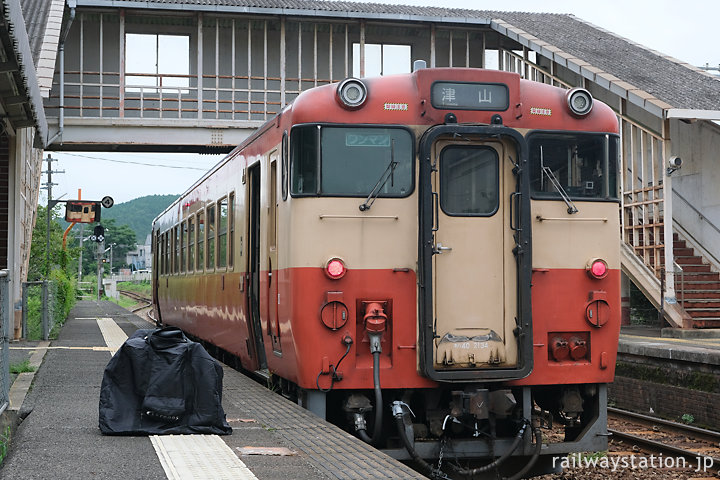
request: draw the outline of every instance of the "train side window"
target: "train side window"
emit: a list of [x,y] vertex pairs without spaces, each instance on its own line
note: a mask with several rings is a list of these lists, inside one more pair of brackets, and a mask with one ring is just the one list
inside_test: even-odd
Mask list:
[[165,274],[165,261],[164,254],[165,256],[164,241],[164,234],[159,233],[157,243],[157,251],[155,254],[158,260],[158,274],[163,275]]
[[173,273],[179,273],[180,255],[180,229],[178,225],[173,228],[174,235],[173,236]]
[[289,148],[288,133],[286,129],[283,134],[282,140],[281,163],[282,161],[281,174],[281,181],[282,199],[283,201],[287,200],[288,193],[288,189],[289,157]]
[[204,216],[204,211],[199,211],[197,214],[197,251],[196,266],[196,270],[200,272],[203,270],[204,262],[205,229]]
[[228,211],[228,227],[229,231],[228,254],[228,265],[231,269],[234,264],[234,250],[235,242],[234,244],[235,210],[235,192],[229,194]]
[[319,160],[318,162],[320,126],[306,126],[293,128],[291,139],[291,169],[292,185],[291,190],[293,194],[305,195],[309,194],[314,195],[318,193]]
[[217,252],[217,265],[219,268],[223,268],[227,266],[227,245],[228,237],[227,239],[228,219],[228,202],[227,197],[224,197],[217,202],[218,217],[217,234],[218,241]]
[[530,179],[533,198],[544,199],[562,199],[562,193],[566,193],[570,198],[582,200],[598,200],[617,201],[619,197],[618,189],[619,137],[613,135],[585,133],[533,132],[528,137],[530,168]]
[[180,253],[180,272],[185,274],[186,270],[187,248],[188,229],[187,220],[183,220],[181,224]]
[[195,220],[194,216],[190,216],[187,221],[188,223],[188,258],[187,262],[189,272],[193,271],[195,263]]
[[171,230],[169,230],[164,233],[165,239],[165,272],[168,276],[171,272],[171,256],[170,258],[171,252],[170,247],[171,239],[170,234],[171,236]]
[[444,148],[440,155],[440,205],[446,214],[454,216],[493,216],[499,207],[499,158],[495,149],[482,146],[466,146],[457,145]]
[[209,205],[206,210],[206,218],[207,222],[206,235],[206,268],[209,270],[215,268],[216,239],[215,205]]

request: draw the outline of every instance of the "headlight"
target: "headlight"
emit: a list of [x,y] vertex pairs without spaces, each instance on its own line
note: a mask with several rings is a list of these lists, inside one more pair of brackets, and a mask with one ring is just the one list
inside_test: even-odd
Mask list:
[[567,102],[571,113],[577,116],[585,116],[592,110],[593,104],[593,99],[591,95],[587,90],[580,88],[573,88],[567,94]]
[[337,93],[337,99],[342,106],[348,109],[357,109],[363,105],[367,98],[367,89],[365,85],[361,80],[354,78],[348,78],[339,83],[336,93]]

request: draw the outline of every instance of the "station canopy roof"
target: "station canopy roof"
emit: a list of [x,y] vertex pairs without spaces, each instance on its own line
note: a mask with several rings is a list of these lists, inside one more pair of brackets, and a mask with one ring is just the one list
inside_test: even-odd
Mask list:
[[319,18],[384,20],[393,21],[428,22],[473,26],[485,25],[567,66],[657,115],[667,117],[720,119],[720,79],[686,63],[645,47],[569,14],[529,13],[349,2],[310,0],[77,0],[77,7],[139,8],[146,9],[282,15]]

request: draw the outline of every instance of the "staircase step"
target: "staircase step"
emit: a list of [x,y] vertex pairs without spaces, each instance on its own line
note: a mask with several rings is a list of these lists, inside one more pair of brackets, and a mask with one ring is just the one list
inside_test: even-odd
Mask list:
[[708,289],[709,290],[702,290],[695,289],[691,290],[678,291],[677,294],[678,299],[682,298],[686,301],[695,299],[706,300],[716,300],[720,301],[720,291]]
[[[683,265],[696,265],[703,264],[703,259],[699,256],[675,256],[675,260],[678,264]],[[664,264],[664,260],[662,263]]]
[[683,302],[683,306],[687,311],[694,310],[706,310],[712,308],[720,309],[720,299],[688,299],[686,298]]
[[690,272],[699,273],[711,273],[711,269],[710,265],[706,264],[685,264],[681,266],[683,271],[686,274]]
[[688,280],[687,277],[684,281],[685,288],[692,290],[715,290],[720,289],[720,281],[698,281]]
[[707,307],[709,308],[685,308],[685,310],[691,317],[696,318],[716,318],[720,319],[720,308],[713,308]]
[[[712,282],[720,280],[720,274],[717,272],[691,272],[686,271],[683,276],[686,282],[689,281],[705,281]],[[677,275],[678,278],[681,275]]]
[[675,256],[678,257],[691,257],[695,256],[695,253],[693,248],[685,248],[687,247],[682,248],[674,247],[673,250]]
[[686,243],[684,240],[676,241],[673,241],[673,249],[681,249],[688,248]]
[[720,328],[720,318],[693,318],[692,321],[693,328]]

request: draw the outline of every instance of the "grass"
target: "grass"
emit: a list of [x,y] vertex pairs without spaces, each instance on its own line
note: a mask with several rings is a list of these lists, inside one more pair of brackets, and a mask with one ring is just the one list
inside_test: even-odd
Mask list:
[[16,374],[34,372],[36,368],[29,364],[29,359],[27,359],[22,362],[10,364],[10,374]]
[[118,289],[130,291],[139,293],[147,296],[151,296],[152,292],[152,287],[150,281],[143,281],[139,282],[118,282]]
[[0,434],[0,464],[1,466],[7,454],[10,442],[11,432],[10,426],[7,426],[4,432]]
[[116,299],[108,297],[104,297],[104,300],[108,300],[116,304],[125,309],[129,309],[137,305],[137,301],[121,295]]

